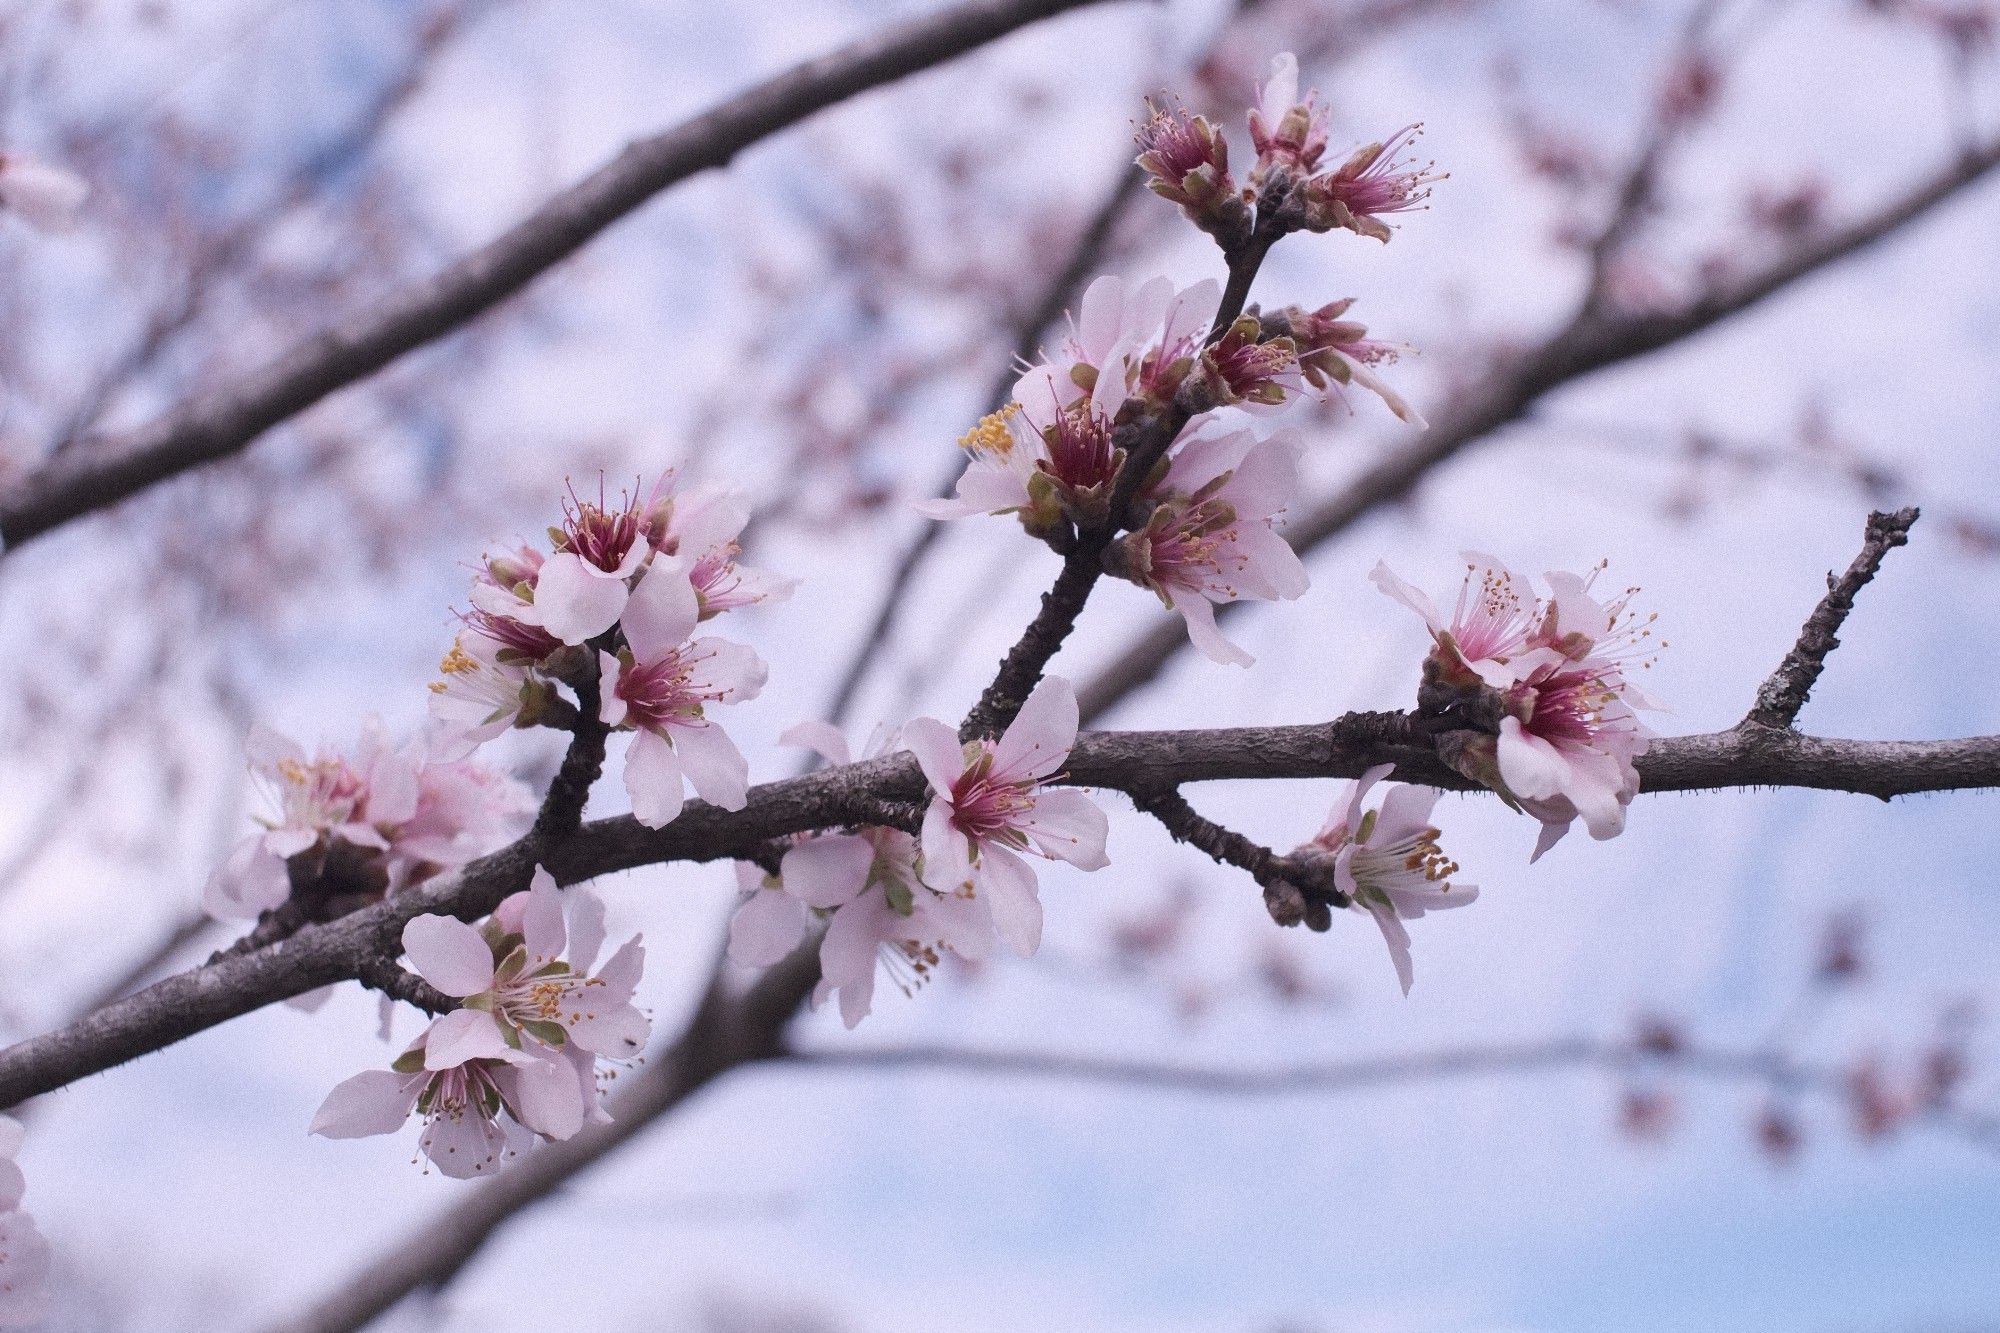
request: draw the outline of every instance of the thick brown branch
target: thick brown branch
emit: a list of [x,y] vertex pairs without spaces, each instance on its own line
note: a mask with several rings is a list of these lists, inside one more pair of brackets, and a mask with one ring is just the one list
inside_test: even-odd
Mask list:
[[1851,612],[1858,592],[1874,578],[1889,550],[1907,543],[1909,530],[1920,515],[1916,508],[1905,508],[1893,513],[1873,512],[1868,518],[1863,548],[1842,576],[1828,576],[1828,591],[1803,626],[1797,642],[1771,677],[1761,687],[1743,725],[1771,728],[1791,728],[1823,670],[1829,654],[1839,646],[1838,632]]
[[434,276],[296,347],[259,371],[183,405],[166,417],[135,432],[77,448],[42,472],[0,508],[0,538],[9,549],[187,470],[227,457],[311,405],[486,313],[665,189],[701,172],[724,166],[747,147],[853,95],[952,59],[1029,23],[1101,0],[976,0],[935,15],[911,21],[794,68],[663,134],[633,143],[608,164],[558,195],[501,237]]
[[[168,978],[73,1024],[0,1051],[0,1109],[145,1054],[271,1003],[359,975],[372,960],[394,955],[404,922],[418,913],[439,912],[471,919],[490,913],[506,895],[525,887],[537,855],[563,884],[643,865],[749,856],[772,838],[873,820],[888,802],[918,802],[927,789],[913,758],[901,753],[754,787],[743,811],[726,811],[695,801],[666,828],[650,830],[625,817],[596,821],[565,841],[537,852],[530,839],[389,900],[327,923],[308,925],[289,939]],[[1470,784],[1439,761],[1400,714],[1365,714],[1324,724],[1262,728],[1086,734],[1071,754],[1065,782],[1128,792],[1223,779],[1354,777],[1377,763],[1393,762],[1397,779],[1465,790]],[[1915,792],[2000,787],[2000,735],[1938,742],[1862,742],[1759,729],[1662,740],[1638,764],[1644,792],[1748,786],[1792,786],[1890,796]]]

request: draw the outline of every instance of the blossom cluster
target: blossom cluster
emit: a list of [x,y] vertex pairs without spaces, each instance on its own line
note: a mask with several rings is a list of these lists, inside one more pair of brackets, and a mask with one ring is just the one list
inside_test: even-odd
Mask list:
[[25,1177],[15,1160],[25,1137],[22,1126],[10,1117],[0,1116],[0,1327],[17,1327],[39,1323],[51,1310],[51,1296],[48,1284],[51,1262],[50,1247],[21,1205],[25,1190]]
[[[1375,370],[1404,351],[1347,317],[1352,301],[1242,313],[1218,328],[1224,290],[1212,279],[1178,291],[1164,277],[1132,286],[1107,275],[1087,288],[1069,334],[1018,380],[1009,402],[982,420],[959,441],[970,457],[952,498],[919,505],[934,518],[1013,513],[1030,533],[1063,549],[1081,532],[1124,531],[1102,554],[1105,571],[1150,590],[1185,619],[1193,645],[1214,661],[1247,666],[1252,658],[1217,632],[1213,606],[1241,599],[1290,600],[1307,590],[1307,573],[1276,529],[1297,489],[1302,446],[1289,431],[1263,436],[1250,423],[1304,396],[1326,396],[1356,384],[1378,395],[1399,418],[1421,427],[1423,419]],[[1378,216],[1415,205],[1429,176],[1398,167],[1393,143],[1321,177],[1310,174],[1324,146],[1324,117],[1313,94],[1298,102],[1296,62],[1282,56],[1249,125],[1259,153],[1250,191],[1238,192],[1227,170],[1227,139],[1204,119],[1156,107],[1138,135],[1154,190],[1177,202],[1233,254],[1268,214],[1280,231],[1306,226],[1277,205],[1312,186],[1353,230],[1387,236]],[[1129,456],[1147,446],[1145,474],[1119,484]]]
[[240,841],[207,882],[204,907],[217,919],[253,918],[292,899],[294,866],[320,899],[338,897],[353,905],[399,891],[502,847],[519,834],[534,803],[526,786],[487,765],[429,758],[420,742],[391,746],[379,725],[370,722],[351,756],[324,748],[310,755],[294,741],[261,726],[252,731],[248,745],[251,770],[265,789],[275,814],[263,820],[265,830]]
[[418,1148],[445,1175],[461,1178],[489,1173],[532,1141],[569,1139],[587,1124],[609,1122],[600,1102],[600,1065],[630,1061],[642,1051],[651,1023],[631,1001],[643,968],[644,947],[636,936],[595,967],[605,937],[603,904],[586,889],[559,890],[551,874],[538,866],[530,889],[508,897],[482,926],[431,913],[410,919],[402,935],[403,948],[418,978],[458,1003],[431,1023],[387,1069],[363,1072],[334,1087],[311,1124],[311,1132],[335,1139],[395,1133],[415,1111],[425,1122]]
[[794,584],[739,565],[737,541],[749,512],[733,494],[721,491],[678,492],[670,473],[648,495],[589,501],[570,495],[562,525],[549,529],[550,550],[529,546],[487,554],[473,580],[470,610],[432,688],[433,749],[440,758],[460,758],[509,728],[558,721],[569,705],[557,688],[566,687],[607,726],[635,733],[624,763],[624,781],[636,818],[653,828],[672,821],[682,810],[687,783],[705,800],[734,810],[744,803],[748,763],[709,710],[758,695],[767,670],[752,649],[726,639],[693,636],[699,624],[739,607],[787,595]]
[[[744,966],[770,965],[797,948],[818,918],[825,918],[815,1005],[837,992],[844,1021],[851,1028],[870,1012],[879,958],[908,991],[923,983],[947,952],[972,961],[985,957],[997,942],[1024,958],[1039,948],[1043,921],[1036,871],[1023,854],[1092,870],[1106,866],[1107,817],[1082,791],[1050,786],[1075,744],[1079,713],[1074,691],[1065,679],[1050,676],[1038,684],[1002,736],[961,743],[950,727],[934,718],[920,718],[878,738],[870,751],[883,753],[899,740],[914,754],[932,792],[917,835],[887,826],[813,836],[785,850],[775,874],[746,862],[738,873],[746,897],[731,922],[730,957]],[[813,747],[827,762],[845,764],[851,756],[843,736],[822,724],[806,724],[787,733],[788,740]]]

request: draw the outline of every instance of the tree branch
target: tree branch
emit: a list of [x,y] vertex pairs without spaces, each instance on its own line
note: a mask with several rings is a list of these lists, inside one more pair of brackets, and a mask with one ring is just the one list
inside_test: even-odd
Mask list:
[[[531,838],[403,894],[324,924],[307,925],[285,940],[170,977],[72,1024],[0,1051],[0,1109],[155,1050],[271,1003],[357,976],[374,959],[394,955],[405,921],[431,911],[471,919],[490,913],[505,896],[525,887],[537,858],[564,884],[649,864],[748,856],[773,837],[872,821],[886,802],[916,803],[927,788],[913,757],[900,753],[754,787],[741,811],[725,811],[696,800],[667,827],[651,831],[627,816],[597,821],[557,844],[537,850]],[[1064,782],[1127,792],[1224,779],[1355,777],[1376,763],[1393,762],[1397,779],[1466,791],[1472,785],[1440,761],[1403,714],[1362,714],[1324,724],[1257,728],[1085,734],[1071,755]],[[1888,797],[1916,792],[2000,787],[2000,735],[1934,742],[1871,742],[1810,737],[1789,731],[1727,732],[1659,741],[1638,763],[1643,792],[1680,791],[1742,786],[1814,788]]]
[[1824,668],[1828,655],[1840,645],[1837,635],[1852,610],[1857,592],[1874,578],[1889,550],[1907,543],[1909,531],[1921,512],[1912,506],[1891,513],[1874,512],[1868,517],[1864,545],[1846,572],[1837,578],[1828,575],[1828,591],[1801,629],[1799,639],[1770,678],[1759,689],[1755,703],[1741,725],[1769,728],[1791,728]]
[[745,148],[849,97],[952,59],[1037,20],[1103,0],[975,0],[938,14],[905,23],[793,68],[660,135],[631,144],[609,163],[557,196],[496,240],[423,282],[300,344],[260,370],[189,402],[145,428],[71,450],[0,505],[0,549],[12,549],[75,518],[115,503],[163,480],[238,452],[274,426],[489,311],[659,193],[696,174],[725,166]]

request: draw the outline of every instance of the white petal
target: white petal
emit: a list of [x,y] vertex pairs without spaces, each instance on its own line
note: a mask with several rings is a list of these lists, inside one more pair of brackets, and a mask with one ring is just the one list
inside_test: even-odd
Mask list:
[[902,743],[916,758],[932,788],[941,797],[947,797],[965,769],[964,752],[954,732],[943,723],[933,718],[917,718],[904,725],[901,736]]
[[434,1021],[424,1037],[425,1068],[431,1070],[450,1069],[474,1059],[512,1060],[515,1054],[507,1044],[493,1015],[481,1010],[459,1009],[443,1015]]
[[1039,682],[995,746],[992,772],[997,779],[1009,780],[1021,777],[1042,778],[1058,770],[1074,746],[1079,722],[1079,708],[1072,685],[1062,677],[1048,676]]
[[736,965],[748,967],[769,967],[787,956],[804,940],[811,918],[806,905],[782,890],[760,889],[745,899],[732,916],[729,928],[729,957]]
[[681,763],[672,745],[651,731],[640,731],[627,750],[623,778],[636,820],[649,828],[660,828],[675,819],[684,807],[685,796]]
[[782,744],[810,749],[831,765],[844,765],[852,762],[850,748],[844,735],[837,727],[823,721],[808,721],[797,724],[780,734],[779,740]]
[[703,799],[726,810],[741,810],[747,802],[747,760],[721,727],[713,722],[703,722],[693,726],[675,725],[671,727],[671,739],[686,776]]
[[989,845],[983,848],[977,869],[979,890],[985,896],[995,928],[1001,940],[1020,957],[1032,956],[1039,946],[1042,933],[1043,917],[1034,870],[1023,860],[1004,849]]
[[1097,870],[1109,864],[1105,849],[1109,821],[1104,811],[1082,791],[1060,789],[1040,791],[1033,809],[1021,825],[1041,852],[1057,857],[1086,870]]
[[687,641],[699,618],[699,599],[690,579],[691,562],[684,558],[655,558],[624,606],[621,625],[635,657],[641,662],[657,661]]

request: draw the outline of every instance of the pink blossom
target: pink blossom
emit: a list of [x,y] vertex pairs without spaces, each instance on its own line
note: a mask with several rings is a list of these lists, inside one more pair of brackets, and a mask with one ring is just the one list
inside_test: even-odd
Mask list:
[[415,1111],[425,1122],[418,1141],[420,1153],[446,1175],[461,1179],[487,1174],[532,1144],[535,1134],[548,1138],[566,1137],[585,1121],[585,1099],[573,1065],[562,1057],[511,1050],[494,1035],[488,1045],[476,1046],[464,1036],[478,1024],[474,1012],[460,1009],[439,1017],[388,1070],[369,1070],[343,1081],[330,1092],[310,1124],[309,1133],[339,1139],[395,1133]]
[[1318,103],[1316,92],[1308,91],[1302,101],[1299,96],[1299,71],[1296,57],[1288,51],[1273,58],[1270,76],[1260,88],[1258,105],[1249,112],[1248,125],[1259,160],[1251,176],[1253,185],[1260,185],[1278,168],[1300,178],[1311,174],[1317,167],[1327,142],[1327,109]]
[[1500,715],[1497,736],[1472,742],[1455,758],[1461,770],[1533,814],[1544,825],[1534,859],[1560,839],[1574,819],[1582,818],[1594,838],[1607,839],[1622,831],[1625,809],[1639,788],[1633,760],[1646,752],[1652,734],[1633,711],[1658,707],[1628,676],[1633,669],[1649,669],[1656,649],[1652,616],[1641,617],[1629,608],[1634,588],[1601,602],[1591,590],[1601,566],[1586,577],[1557,571],[1546,574],[1551,596],[1538,599],[1525,581],[1490,556],[1465,552],[1467,572],[1451,617],[1446,620],[1426,596],[1378,563],[1371,579],[1385,592],[1422,615],[1435,640],[1428,674],[1446,691],[1477,685],[1492,692]]
[[25,1178],[15,1160],[25,1138],[22,1126],[10,1117],[0,1116],[0,1327],[18,1327],[38,1323],[51,1312],[52,1298],[48,1282],[52,1258],[50,1248],[30,1216],[20,1208],[25,1189]]
[[747,760],[707,711],[714,706],[755,698],[767,676],[765,664],[747,647],[717,638],[688,639],[699,620],[700,606],[683,556],[656,558],[623,610],[622,626],[628,647],[616,656],[600,651],[601,718],[606,724],[637,731],[625,759],[624,781],[638,821],[659,828],[679,815],[684,803],[684,779],[707,801],[728,809],[741,809],[747,797]]
[[[987,954],[995,931],[991,915],[967,884],[940,890],[923,882],[918,841],[897,828],[865,827],[853,833],[817,835],[786,850],[775,877],[752,865],[738,865],[739,885],[747,895],[730,924],[731,959],[745,966],[769,966],[799,946],[820,917],[828,922],[820,947],[821,977],[812,1000],[815,1006],[837,992],[844,1022],[851,1028],[870,1012],[879,963],[908,994],[923,984],[947,950],[972,959]],[[834,764],[850,762],[848,746],[836,730],[817,724],[804,724],[785,733],[787,742],[808,744]],[[887,747],[895,733],[883,732],[870,747],[871,755]]]
[[647,532],[654,549],[665,556],[685,555],[690,563],[690,578],[699,599],[702,620],[743,606],[789,597],[798,581],[738,565],[739,538],[751,515],[738,493],[722,488],[704,488],[676,495],[671,474],[661,482],[648,514]]
[[565,644],[578,645],[604,632],[620,620],[628,594],[628,580],[639,571],[653,552],[646,533],[650,503],[627,494],[615,508],[601,494],[597,503],[578,499],[572,491],[565,503],[564,525],[551,531],[558,549],[540,565],[533,585],[531,601],[514,610],[513,619],[544,629]]
[[1218,405],[1234,405],[1250,411],[1281,406],[1303,386],[1294,341],[1286,335],[1265,339],[1261,322],[1254,314],[1239,318],[1222,336],[1203,350],[1200,360],[1201,383],[1208,402]]
[[[418,975],[476,1016],[457,1037],[485,1050],[495,1035],[510,1049],[578,1047],[596,1057],[620,1061],[635,1057],[642,1049],[651,1024],[631,1001],[644,965],[644,947],[638,936],[627,942],[594,975],[591,971],[602,943],[602,907],[587,889],[559,890],[551,874],[538,866],[529,889],[503,901],[486,928],[480,930],[458,919],[429,913],[407,922],[401,940]],[[589,929],[571,928],[586,921]]]
[[562,641],[534,622],[531,608],[545,557],[532,547],[522,546],[511,552],[488,552],[473,580],[470,596],[474,609],[464,617],[469,628],[495,644],[496,655],[511,655],[525,661],[540,661],[562,648]]
[[308,852],[357,856],[365,874],[353,889],[393,893],[444,868],[461,865],[495,850],[516,837],[534,803],[524,785],[484,766],[460,762],[439,764],[423,761],[417,746],[390,747],[377,725],[370,723],[352,759],[326,749],[311,758],[293,742],[260,726],[250,738],[251,763],[280,812],[265,831],[239,843],[208,883],[204,901],[211,914],[223,919],[255,916],[285,902],[292,894],[287,861]]
[[0,210],[14,213],[31,226],[46,233],[65,230],[72,226],[89,192],[87,185],[75,174],[15,154],[0,152]]
[[1108,823],[1102,811],[1081,792],[1042,786],[1058,771],[1075,742],[1079,711],[1072,686],[1062,678],[1048,677],[1035,688],[999,741],[983,738],[961,746],[952,730],[937,719],[919,718],[904,727],[903,742],[916,756],[935,793],[924,818],[921,843],[923,883],[944,894],[964,893],[985,902],[998,937],[1021,956],[1032,954],[1040,942],[1042,918],[1034,871],[1018,853],[1026,851],[1093,870],[1109,864],[1104,850]]
[[1287,600],[1300,596],[1309,586],[1305,568],[1274,526],[1297,487],[1298,441],[1288,433],[1261,441],[1246,430],[1225,435],[1195,438],[1174,457],[1151,497],[1156,503],[1146,525],[1122,537],[1113,549],[1118,573],[1151,590],[1186,620],[1191,641],[1207,658],[1224,664],[1249,665],[1253,658],[1223,637],[1216,626],[1213,605],[1240,599]]
[[1203,117],[1188,115],[1178,107],[1156,106],[1148,102],[1146,119],[1135,135],[1141,151],[1136,164],[1149,175],[1149,189],[1181,207],[1188,217],[1228,248],[1242,243],[1251,228],[1248,207],[1229,172],[1227,139]]
[[1112,445],[1112,428],[1127,400],[1138,394],[1165,403],[1195,365],[1221,292],[1211,279],[1177,293],[1167,279],[1154,279],[1129,292],[1121,278],[1099,277],[1087,288],[1069,336],[1016,383],[1013,401],[980,420],[959,442],[971,459],[952,500],[919,502],[919,511],[946,520],[976,513],[1022,513],[1044,521],[1106,493],[1123,456]]
[[1392,233],[1381,217],[1424,208],[1435,183],[1446,178],[1433,161],[1414,165],[1400,157],[1422,133],[1422,125],[1410,125],[1381,142],[1362,146],[1338,170],[1315,177],[1308,184],[1308,210],[1316,229],[1342,227],[1387,243]]
[[252,770],[260,778],[278,813],[265,832],[243,841],[210,879],[204,894],[207,909],[219,918],[252,917],[281,903],[290,895],[284,862],[312,848],[338,842],[386,854],[390,833],[416,813],[419,759],[412,752],[390,749],[376,724],[370,723],[352,760],[326,749],[311,757],[296,743],[261,725],[253,730],[247,743]]
[[1394,769],[1386,764],[1369,769],[1335,807],[1325,827],[1311,842],[1292,852],[1296,859],[1330,858],[1337,887],[1350,898],[1352,908],[1372,915],[1383,935],[1405,995],[1414,981],[1410,937],[1403,921],[1424,917],[1426,912],[1463,906],[1478,897],[1476,886],[1449,881],[1459,868],[1442,853],[1429,817],[1441,792],[1434,788],[1392,784],[1378,809],[1364,812],[1361,805],[1370,788]]

